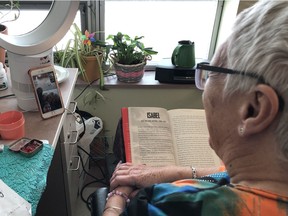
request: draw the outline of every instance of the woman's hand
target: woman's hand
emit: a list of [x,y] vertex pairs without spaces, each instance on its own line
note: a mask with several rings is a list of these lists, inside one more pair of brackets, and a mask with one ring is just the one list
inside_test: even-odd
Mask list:
[[157,183],[170,182],[181,179],[186,178],[191,178],[191,168],[187,167],[168,166],[166,167],[153,167],[147,166],[143,164],[139,165],[134,165],[130,163],[125,163],[121,164],[119,163],[116,167],[114,172],[110,180],[110,186],[111,190],[119,186],[129,186],[137,188],[142,188]]

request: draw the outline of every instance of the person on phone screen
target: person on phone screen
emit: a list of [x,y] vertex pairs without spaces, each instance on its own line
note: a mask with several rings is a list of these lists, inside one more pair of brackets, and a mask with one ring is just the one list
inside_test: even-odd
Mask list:
[[[235,216],[258,215],[288,215],[288,123],[288,1],[279,1],[263,0],[257,2],[252,6],[239,14],[230,35],[226,40],[217,50],[210,64],[198,64],[195,74],[196,85],[200,90],[204,90],[202,100],[206,115],[207,124],[210,136],[209,142],[211,147],[222,160],[226,168],[226,172],[211,174],[214,170],[183,167],[171,167],[153,168],[143,165],[135,165],[127,163],[118,164],[112,176],[110,184],[110,192],[107,199],[104,215],[231,215]],[[133,191],[141,189],[137,194]],[[202,176],[211,173],[207,176]]]
[[42,87],[38,87],[36,90],[38,97],[40,105],[43,111],[44,104],[43,91]]

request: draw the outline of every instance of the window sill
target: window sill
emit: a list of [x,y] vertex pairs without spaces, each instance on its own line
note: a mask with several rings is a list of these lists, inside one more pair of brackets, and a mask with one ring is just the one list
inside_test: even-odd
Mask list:
[[[155,88],[189,88],[194,89],[196,88],[194,84],[183,84],[165,83],[161,83],[157,80],[155,80],[155,71],[145,71],[143,78],[138,82],[136,83],[127,83],[118,81],[117,76],[115,75],[107,77],[105,77],[105,86],[108,88],[150,88],[148,89]],[[79,78],[76,83],[77,86],[86,85],[88,84]],[[98,81],[92,84],[94,85],[98,85]]]

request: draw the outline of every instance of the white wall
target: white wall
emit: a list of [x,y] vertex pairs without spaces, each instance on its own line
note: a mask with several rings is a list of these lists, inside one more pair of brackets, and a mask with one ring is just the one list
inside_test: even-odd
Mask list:
[[[117,124],[121,116],[121,108],[131,106],[152,106],[163,107],[168,109],[179,108],[203,108],[202,103],[202,92],[196,89],[193,84],[185,85],[172,85],[174,84],[163,87],[159,86],[150,87],[144,86],[132,86],[124,88],[121,86],[117,87],[117,86],[107,87],[110,89],[107,91],[101,91],[101,92],[105,98],[105,101],[99,101],[92,106],[84,106],[81,98],[77,100],[79,108],[88,112],[102,119],[106,132],[106,136],[114,136],[116,130]],[[74,96],[78,95],[81,90],[83,89],[84,85],[76,85]]]

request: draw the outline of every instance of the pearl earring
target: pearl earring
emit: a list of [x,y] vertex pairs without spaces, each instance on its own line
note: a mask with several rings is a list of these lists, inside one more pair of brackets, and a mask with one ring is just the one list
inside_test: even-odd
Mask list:
[[239,127],[239,134],[242,135],[243,135],[245,130],[244,127],[240,126],[242,127]]

